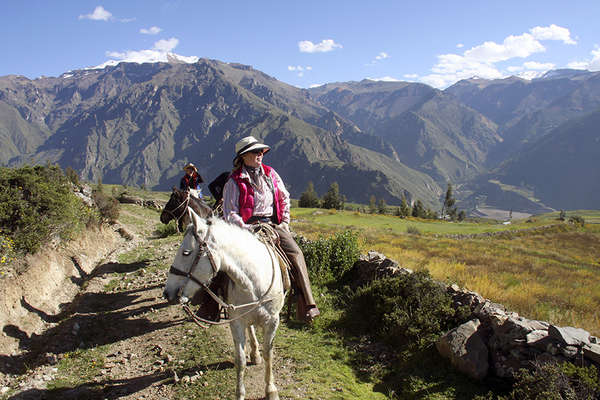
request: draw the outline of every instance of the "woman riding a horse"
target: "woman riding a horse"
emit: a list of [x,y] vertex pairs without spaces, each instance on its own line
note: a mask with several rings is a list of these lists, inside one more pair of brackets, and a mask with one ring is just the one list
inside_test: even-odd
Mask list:
[[292,263],[292,273],[295,281],[300,291],[299,296],[297,314],[299,318],[309,322],[320,314],[313,297],[305,260],[301,250],[293,238],[289,230],[290,214],[290,197],[281,178],[274,169],[262,163],[264,154],[270,150],[269,146],[261,143],[251,135],[238,141],[235,147],[236,154],[233,161],[234,169],[223,190],[223,217],[229,222],[252,231],[256,223],[268,223],[272,225],[280,238],[280,246]]

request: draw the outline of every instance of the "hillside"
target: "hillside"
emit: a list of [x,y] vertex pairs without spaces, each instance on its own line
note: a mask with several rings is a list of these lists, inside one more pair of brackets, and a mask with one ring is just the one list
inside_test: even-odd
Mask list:
[[600,124],[600,108],[587,116],[566,122],[546,135],[534,144],[527,146],[520,154],[504,163],[497,169],[494,176],[505,184],[524,186],[531,189],[536,197],[547,204],[551,204],[558,209],[596,209],[600,203],[600,168],[598,163],[600,152],[600,136],[598,128]]
[[548,72],[545,76],[529,81],[514,77],[498,80],[473,79],[460,81],[444,91],[458,98],[462,102],[477,110],[498,124],[498,132],[503,141],[491,151],[487,166],[494,167],[519,152],[526,146],[531,144],[568,120],[580,117],[600,107],[600,73],[575,70],[559,70]]
[[481,114],[439,91],[423,84],[402,82],[377,82],[365,80],[360,82],[340,83],[324,85],[310,90],[312,96],[318,101],[353,122],[364,131],[381,138],[392,146],[401,161],[410,167],[426,173],[443,186],[446,182],[463,182],[485,171],[484,165],[488,152],[501,140],[496,133],[496,125]]
[[[403,193],[409,200],[421,199],[429,207],[438,211],[446,183],[452,183],[462,207],[471,212],[476,205],[500,206],[505,210],[536,212],[564,206],[559,193],[545,192],[542,199],[518,179],[505,180],[503,172],[491,172],[510,158],[520,157],[520,167],[540,174],[527,179],[539,183],[546,179],[538,165],[528,165],[525,154],[554,129],[600,108],[600,72],[568,70],[549,71],[544,77],[529,81],[514,77],[500,80],[466,79],[443,91],[419,83],[362,81],[333,83],[305,90],[283,83],[247,65],[203,59],[194,64],[168,63],[123,63],[101,69],[71,71],[58,77],[44,77],[33,80],[13,75],[0,78],[0,165],[13,166],[48,162],[74,168],[84,180],[166,189],[178,183],[183,164],[194,161],[207,182],[231,167],[234,144],[243,136],[254,135],[274,148],[264,161],[277,169],[285,178],[293,197],[299,197],[311,180],[320,196],[336,181],[349,201],[368,203],[371,195],[397,205]],[[578,178],[587,172],[569,168],[572,179],[582,185]],[[567,142],[578,137],[565,135]]]
[[[411,170],[399,162],[389,147],[375,137],[364,133],[353,124],[309,99],[306,92],[285,84],[247,66],[223,63],[212,60],[202,60],[195,64],[121,64],[100,70],[75,71],[57,78],[43,78],[33,81],[13,76],[0,78],[0,103],[6,108],[3,134],[6,145],[2,153],[2,161],[11,165],[51,161],[79,171],[82,179],[163,188],[177,184],[182,166],[192,160],[208,180],[231,167],[234,145],[242,136],[253,135],[271,145],[274,151],[265,159],[284,175],[293,195],[298,196],[305,189],[307,181],[312,179],[318,192],[324,193],[332,182],[337,181],[349,199],[366,203],[371,193],[394,203],[406,192],[409,198],[418,196],[431,206],[436,205],[441,190],[427,175]],[[356,162],[368,148],[376,155],[372,162]],[[393,183],[380,185],[383,168],[386,182],[403,182],[402,186]],[[415,179],[404,179],[407,174]]]

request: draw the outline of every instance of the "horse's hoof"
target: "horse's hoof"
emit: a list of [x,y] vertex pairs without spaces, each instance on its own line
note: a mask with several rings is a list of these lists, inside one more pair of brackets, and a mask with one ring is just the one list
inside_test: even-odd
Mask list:
[[278,392],[276,391],[274,392],[268,393],[266,397],[267,400],[279,400]]

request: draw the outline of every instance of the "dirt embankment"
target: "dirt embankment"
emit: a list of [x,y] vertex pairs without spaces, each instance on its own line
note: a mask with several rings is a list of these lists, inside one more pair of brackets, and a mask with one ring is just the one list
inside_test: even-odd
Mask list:
[[0,326],[2,330],[0,337],[0,354],[10,355],[17,351],[20,338],[38,334],[46,328],[51,321],[45,320],[43,316],[60,314],[61,306],[71,301],[81,288],[82,284],[100,261],[125,244],[125,241],[117,231],[116,226],[83,232],[77,239],[55,249],[42,249],[37,254],[26,257],[27,268],[25,272],[19,275],[10,276],[0,280]]

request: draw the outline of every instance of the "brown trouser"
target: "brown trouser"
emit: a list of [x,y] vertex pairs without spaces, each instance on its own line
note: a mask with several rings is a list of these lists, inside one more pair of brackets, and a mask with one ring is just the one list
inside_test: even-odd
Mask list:
[[292,271],[293,277],[304,299],[306,306],[314,306],[316,305],[311,288],[306,263],[302,251],[289,232],[280,227],[280,225],[274,225],[275,228],[280,237],[280,245],[282,249],[286,254],[292,263]]

